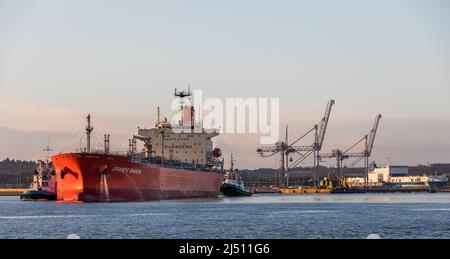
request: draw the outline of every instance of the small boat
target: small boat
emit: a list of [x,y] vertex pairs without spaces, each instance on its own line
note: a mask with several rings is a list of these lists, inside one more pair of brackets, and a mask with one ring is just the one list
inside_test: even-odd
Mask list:
[[56,194],[54,193],[41,190],[29,190],[20,195],[21,200],[30,200],[28,201],[37,200],[56,200]]
[[244,186],[244,184],[241,177],[238,172],[238,170],[234,170],[234,163],[233,156],[231,156],[231,169],[225,173],[225,179],[223,182],[221,186],[221,193],[223,196],[234,197],[252,196],[252,193],[246,190]]
[[56,200],[57,197],[56,192],[56,176],[54,168],[52,162],[47,160],[43,161],[39,161],[36,169],[33,175],[33,182],[31,185],[31,189],[26,191],[20,195],[20,199],[25,201],[44,200]]

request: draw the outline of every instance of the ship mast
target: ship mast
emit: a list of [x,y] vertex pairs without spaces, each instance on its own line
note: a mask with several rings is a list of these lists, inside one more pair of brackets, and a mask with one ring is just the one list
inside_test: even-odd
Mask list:
[[88,114],[87,119],[87,125],[86,129],[87,139],[87,145],[86,152],[89,153],[91,152],[91,145],[90,141],[91,133],[92,132],[94,128],[91,125],[91,118],[90,114]]
[[161,123],[160,108],[158,105],[157,110],[157,122],[158,128]]
[[[184,98],[189,97],[189,99],[192,95],[192,93],[190,89],[190,84],[189,84],[187,93],[186,91],[177,91],[177,89],[175,89],[175,91],[174,96],[180,98],[180,103],[181,109],[180,107],[181,115],[181,120],[180,125],[183,126],[184,124],[184,117],[183,113],[184,107]],[[194,117],[193,116],[193,111],[191,107],[191,123],[193,128],[194,123],[193,121]]]
[[105,134],[104,137],[104,150],[105,154],[109,154],[110,152],[110,136],[109,134]]
[[44,148],[43,151],[47,153],[46,159],[48,160],[50,157],[50,152],[52,152],[53,151],[49,145],[46,145],[48,146]]
[[234,170],[234,161],[233,154],[231,154],[231,170],[229,171],[233,172]]

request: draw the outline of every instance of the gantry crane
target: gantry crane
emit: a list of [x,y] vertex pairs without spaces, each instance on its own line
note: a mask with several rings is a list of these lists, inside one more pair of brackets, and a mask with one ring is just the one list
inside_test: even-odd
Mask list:
[[[279,186],[289,187],[289,169],[297,166],[313,154],[314,154],[314,167],[316,172],[319,168],[320,158],[320,152],[322,148],[327,128],[333,105],[336,103],[332,100],[328,102],[326,109],[325,114],[318,125],[317,124],[303,135],[290,144],[288,142],[288,128],[286,125],[286,138],[284,142],[278,142],[273,146],[260,147],[257,151],[262,157],[271,157],[280,154],[281,159],[280,161]],[[314,132],[314,142],[312,145],[304,146],[295,146],[302,139]],[[300,157],[289,166],[289,155],[293,153],[297,153]],[[313,172],[314,186],[316,183],[315,171]],[[283,175],[286,181],[283,181],[282,177]]]
[[[347,167],[352,168],[358,164],[358,163],[364,159],[365,177],[365,183],[367,186],[368,180],[368,172],[369,162],[372,152],[379,125],[382,115],[378,114],[375,119],[374,124],[369,134],[365,136],[349,148],[344,151],[338,149],[334,150],[330,153],[326,154],[321,154],[319,158],[336,158],[337,162],[337,168],[341,183],[343,179],[343,173],[342,169],[343,161],[350,158],[357,158]],[[353,153],[349,151],[353,150],[357,146],[362,143],[366,144],[363,152],[357,152]]]

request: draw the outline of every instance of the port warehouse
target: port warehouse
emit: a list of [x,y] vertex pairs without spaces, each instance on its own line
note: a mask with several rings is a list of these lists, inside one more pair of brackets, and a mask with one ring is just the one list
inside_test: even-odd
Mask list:
[[[0,188],[28,188],[32,180],[32,175],[36,167],[36,163],[32,161],[23,161],[10,159],[6,159],[0,162]],[[276,185],[278,178],[279,169],[260,168],[262,169],[246,170],[240,170],[240,174],[245,182],[247,187],[256,187]],[[416,166],[408,167],[410,176],[420,176],[424,174],[431,175],[446,175],[450,178],[450,164],[443,164],[431,164],[428,166]],[[299,167],[290,169],[290,181],[292,186],[308,186],[312,184],[311,180],[312,176],[313,168],[307,167]],[[365,173],[365,168],[344,168],[343,172],[346,177],[363,177]],[[337,168],[331,168],[320,166],[318,173],[318,177],[331,177],[337,174]]]

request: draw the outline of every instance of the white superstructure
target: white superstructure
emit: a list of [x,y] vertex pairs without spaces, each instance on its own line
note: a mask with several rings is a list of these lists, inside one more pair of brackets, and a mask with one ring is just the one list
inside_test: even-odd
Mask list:
[[182,163],[190,163],[202,166],[207,166],[216,165],[221,163],[218,159],[221,155],[220,149],[214,148],[212,138],[219,135],[219,130],[208,129],[204,129],[201,121],[196,121],[195,116],[195,109],[191,106],[184,106],[183,98],[191,98],[191,91],[178,92],[175,89],[175,96],[180,98],[180,121],[174,124],[168,121],[167,118],[161,119],[158,107],[158,119],[154,128],[148,129],[138,129],[138,134],[135,138],[148,142],[144,147],[143,153],[148,157],[159,157],[165,160],[174,161],[178,161]]
[[[380,186],[403,187],[442,187],[446,185],[448,181],[448,176],[431,176],[426,175],[416,176],[409,175],[409,171],[408,167],[404,166],[385,166],[385,167],[369,169],[368,176],[368,186]],[[348,186],[364,186],[364,177],[348,177],[344,179]]]

